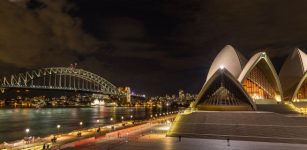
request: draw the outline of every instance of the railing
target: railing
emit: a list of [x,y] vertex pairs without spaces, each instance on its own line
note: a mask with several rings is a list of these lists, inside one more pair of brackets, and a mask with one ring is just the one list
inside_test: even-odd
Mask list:
[[305,107],[298,107],[293,104],[294,103],[289,102],[285,102],[286,106],[287,105],[293,110],[299,113],[306,114],[307,114],[307,108]]

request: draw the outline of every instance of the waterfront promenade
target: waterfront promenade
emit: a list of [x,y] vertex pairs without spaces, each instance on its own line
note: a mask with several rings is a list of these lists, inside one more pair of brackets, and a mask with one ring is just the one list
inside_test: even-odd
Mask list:
[[[22,140],[16,142],[10,143],[4,143],[0,145],[0,149],[24,149],[35,150],[35,149],[39,150],[43,149],[45,144],[45,148],[49,147],[51,149],[61,149],[67,147],[72,147],[79,146],[93,142],[97,140],[111,140],[119,134],[123,134],[131,131],[136,130],[167,119],[172,119],[176,117],[175,113],[164,114],[158,117],[154,117],[154,116],[150,119],[142,121],[138,121],[136,122],[132,120],[104,126],[72,131],[67,133],[52,135],[43,138],[32,140],[31,142]],[[56,137],[56,142],[51,142],[54,137]],[[81,137],[77,135],[81,133]]]

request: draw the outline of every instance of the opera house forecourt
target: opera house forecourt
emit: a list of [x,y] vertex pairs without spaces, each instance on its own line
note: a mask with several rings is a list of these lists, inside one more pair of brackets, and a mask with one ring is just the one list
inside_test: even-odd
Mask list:
[[263,51],[255,54],[248,60],[238,51],[230,45],[226,45],[218,54],[212,63],[203,86],[198,95],[196,100],[190,107],[178,115],[167,134],[169,136],[195,137],[206,138],[228,138],[244,140],[269,141],[278,142],[303,143],[307,143],[307,117],[298,117],[302,111],[307,107],[307,83],[306,79],[307,59],[306,55],[301,49],[294,49],[292,53],[287,58],[278,74],[267,53]]

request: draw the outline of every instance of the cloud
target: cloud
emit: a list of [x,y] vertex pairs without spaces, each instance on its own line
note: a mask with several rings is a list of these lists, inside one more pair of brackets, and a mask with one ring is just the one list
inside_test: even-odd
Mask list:
[[78,60],[78,55],[85,55],[93,53],[102,47],[103,43],[97,40],[83,31],[80,19],[72,17],[68,14],[68,7],[69,5],[66,0],[57,1],[51,0],[39,0],[35,1],[40,7],[30,7],[33,1],[21,0],[10,1],[2,0],[0,2],[0,57],[0,61],[20,67],[27,68],[40,66],[65,65]]
[[181,26],[178,30],[185,37],[184,41],[189,44],[198,46],[202,43],[207,43],[216,47],[227,44],[231,44],[241,50],[247,55],[250,55],[260,49],[266,49],[269,51],[278,51],[281,49],[288,49],[287,51],[283,50],[282,53],[277,53],[273,52],[272,54],[283,55],[287,54],[295,46],[306,47],[307,35],[306,37],[307,31],[306,27],[307,23],[305,16],[307,12],[304,8],[306,1],[281,1],[275,0],[267,1],[263,0],[253,1],[235,0],[237,1],[218,0],[220,1],[199,1],[196,5],[201,6],[198,10],[194,12],[190,22],[183,22]]

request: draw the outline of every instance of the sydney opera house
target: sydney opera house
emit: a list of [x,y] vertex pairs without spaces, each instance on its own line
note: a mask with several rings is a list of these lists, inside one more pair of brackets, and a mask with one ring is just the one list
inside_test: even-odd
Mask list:
[[208,73],[206,80],[197,98],[197,100],[192,107],[198,110],[257,110],[257,105],[262,104],[280,104],[286,101],[302,101],[307,98],[307,85],[305,81],[306,76],[305,73],[307,65],[307,60],[304,52],[296,48],[291,55],[287,59],[283,65],[279,75],[276,71],[268,55],[264,52],[259,52],[255,54],[248,60],[238,51],[230,45],[226,45],[216,57],[213,62]]
[[278,74],[275,68],[266,52],[259,52],[253,55],[250,59],[246,59],[241,53],[231,46],[227,44],[218,54],[212,63],[203,86],[200,91],[195,102],[187,109],[177,116],[167,135],[172,136],[194,137],[219,138],[231,137],[232,139],[265,141],[290,142],[307,144],[307,117],[301,117],[295,106],[298,103],[306,109],[307,103],[307,83],[306,78],[307,60],[306,55],[301,49],[294,49],[285,61]]

